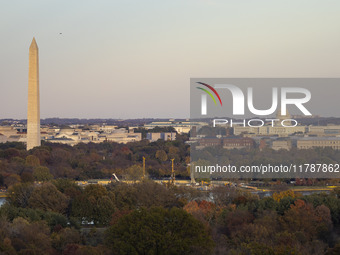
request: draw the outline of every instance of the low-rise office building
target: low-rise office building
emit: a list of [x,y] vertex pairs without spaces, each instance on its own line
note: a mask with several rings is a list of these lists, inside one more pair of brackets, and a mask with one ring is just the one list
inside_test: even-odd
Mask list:
[[166,141],[171,141],[176,140],[176,132],[164,132],[160,133],[147,133],[147,135],[146,139],[147,139],[152,142],[156,141],[160,139]]
[[337,150],[339,150],[340,148],[340,137],[305,137],[298,140],[297,141],[297,148],[300,149],[308,149],[320,147],[321,148],[331,148]]

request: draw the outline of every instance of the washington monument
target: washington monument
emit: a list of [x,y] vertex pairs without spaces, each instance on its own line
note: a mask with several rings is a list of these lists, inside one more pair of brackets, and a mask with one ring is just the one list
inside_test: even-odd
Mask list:
[[41,146],[40,129],[40,106],[39,83],[39,64],[38,47],[34,37],[29,49],[29,66],[28,89],[28,101],[27,124],[27,151],[37,146]]

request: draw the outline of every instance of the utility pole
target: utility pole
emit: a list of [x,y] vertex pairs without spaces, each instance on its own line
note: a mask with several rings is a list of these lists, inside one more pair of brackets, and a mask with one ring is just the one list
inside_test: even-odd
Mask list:
[[143,174],[142,178],[144,181],[145,177],[145,158],[143,155]]

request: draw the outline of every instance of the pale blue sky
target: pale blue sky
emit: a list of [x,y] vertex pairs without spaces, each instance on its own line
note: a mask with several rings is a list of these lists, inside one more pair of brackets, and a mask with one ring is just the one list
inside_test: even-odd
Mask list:
[[28,62],[28,49],[33,36],[37,38],[40,54],[41,117],[118,118],[169,117],[181,118],[189,116],[189,77],[340,77],[340,1],[336,0],[255,0],[177,0],[149,1],[136,0],[56,1],[10,1],[0,0],[0,31],[1,35],[0,62],[0,118],[26,118]]

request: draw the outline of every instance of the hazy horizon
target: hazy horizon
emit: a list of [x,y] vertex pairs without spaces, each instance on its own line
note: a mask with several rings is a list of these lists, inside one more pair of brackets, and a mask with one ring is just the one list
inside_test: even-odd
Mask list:
[[181,1],[177,0],[156,2],[131,0],[125,1],[85,1],[79,2],[67,1],[49,2],[41,0],[17,3],[13,2],[5,2],[0,5],[0,27],[2,39],[2,46],[0,52],[0,67],[2,71],[0,78],[0,118],[26,119],[28,75],[28,49],[34,35],[39,48],[40,66],[40,86],[41,118],[130,119],[155,118],[189,118],[189,105],[190,78],[197,77],[340,77],[340,50],[338,46],[340,41],[340,16],[340,2],[308,0],[271,1],[267,0],[251,1],[193,0]]

